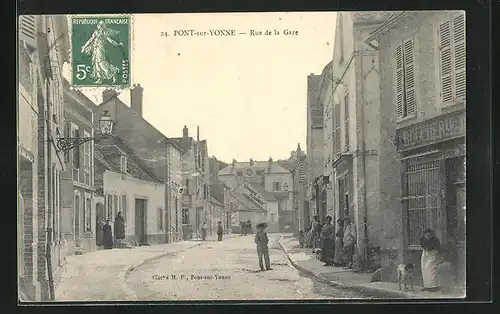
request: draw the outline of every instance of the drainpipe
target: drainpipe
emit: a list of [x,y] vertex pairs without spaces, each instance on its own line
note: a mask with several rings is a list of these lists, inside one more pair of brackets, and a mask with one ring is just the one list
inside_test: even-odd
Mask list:
[[366,162],[364,130],[364,122],[365,124],[364,115],[365,104],[364,89],[365,84],[364,77],[364,67],[363,63],[364,55],[364,50],[363,48],[359,51],[360,59],[361,75],[363,76],[361,79],[361,109],[360,113],[361,121],[360,125],[361,133],[360,139],[361,141],[361,157],[363,184],[363,201],[364,205],[363,212],[364,210],[363,223],[364,232],[363,243],[363,262],[362,268],[366,270],[368,265],[368,242],[367,213],[366,178]]
[[[47,107],[47,118],[45,119],[47,124],[47,132],[49,141],[47,143],[47,160],[48,158],[47,172],[46,174],[48,179],[47,186],[48,199],[46,204],[47,208],[47,224],[46,255],[46,262],[47,266],[48,280],[49,292],[50,300],[55,300],[54,285],[53,275],[51,254],[52,244],[52,238],[53,230],[52,225],[53,215],[52,208],[53,204],[52,199],[52,185],[54,181],[53,177],[52,168],[51,154],[52,146],[50,142],[53,141],[52,135],[51,124],[52,122],[49,102],[45,99]],[[45,89],[48,89],[46,82],[45,85]]]
[[166,243],[170,243],[171,242],[169,230],[170,230],[170,217],[169,204],[170,198],[169,200],[170,194],[170,178],[169,174],[170,170],[169,157],[168,142],[166,138],[164,142],[165,146],[165,150],[164,148],[165,156],[165,181],[166,179],[165,186],[165,213],[166,217],[165,222]]

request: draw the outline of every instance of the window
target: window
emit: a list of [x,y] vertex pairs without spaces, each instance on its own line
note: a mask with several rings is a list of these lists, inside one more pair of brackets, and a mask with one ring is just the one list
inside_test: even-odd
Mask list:
[[[91,183],[91,141],[89,141],[83,144],[84,156],[84,183],[88,185],[92,184]],[[84,131],[84,137],[90,137],[90,135],[88,132]]]
[[444,105],[465,100],[466,88],[466,59],[465,36],[465,18],[464,14],[459,14],[444,22],[439,25],[439,43],[440,65],[441,98]]
[[106,218],[108,219],[112,219],[113,217],[113,200],[112,195],[108,195],[107,198],[107,214]]
[[[77,146],[72,149],[73,155],[72,153],[73,165],[73,181],[79,182],[80,180],[79,176],[80,172],[80,148],[81,147]],[[73,125],[72,130],[72,137],[74,138],[78,138],[79,136],[79,131],[76,126]]]
[[[71,123],[70,122],[66,122],[64,126],[64,135],[65,137],[70,138],[72,135],[71,127]],[[70,152],[72,152],[69,150],[64,152],[64,160],[66,164],[70,164],[71,160],[70,156],[71,156]]]
[[185,225],[189,224],[189,209],[187,207],[183,207],[182,210],[182,224]]
[[179,219],[178,215],[179,201],[178,197],[176,195],[175,200],[175,231],[178,232],[179,230]]
[[398,120],[408,117],[416,116],[416,103],[415,80],[414,44],[413,39],[408,39],[397,46],[396,51],[396,108]]
[[340,139],[341,133],[340,135],[341,121],[340,112],[341,114],[340,106],[340,102],[336,102],[334,106],[334,112],[333,133],[333,140],[334,148],[333,146],[334,151],[334,155],[336,155],[340,153],[340,148],[341,146]]
[[275,213],[271,213],[270,218],[271,222],[276,222],[276,214]]
[[349,148],[349,95],[347,91],[346,92],[344,96],[344,124],[345,144],[345,150],[347,151]]
[[124,220],[126,223],[128,209],[127,206],[127,194],[126,196],[125,194],[121,196],[121,209],[123,214]]
[[279,182],[273,182],[273,191],[280,191],[281,189],[281,183]]
[[84,220],[85,226],[85,232],[92,232],[92,226],[91,207],[91,199],[90,195],[86,195],[85,198]]
[[127,156],[123,155],[122,155],[120,159],[120,171],[123,173],[127,173]]
[[243,176],[243,171],[237,171],[237,176]]
[[203,184],[203,199],[206,200],[208,199],[208,188],[207,184]]
[[160,208],[158,208],[157,211],[157,229],[160,231],[162,231],[164,227],[163,222],[163,210]]

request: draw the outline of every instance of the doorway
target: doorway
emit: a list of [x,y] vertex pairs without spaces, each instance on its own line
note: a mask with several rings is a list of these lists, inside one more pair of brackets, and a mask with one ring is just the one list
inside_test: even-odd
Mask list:
[[80,247],[80,196],[79,194],[75,194],[74,211],[74,238],[76,243],[75,243],[77,247]]
[[147,243],[147,232],[146,234],[147,226],[146,222],[147,212],[147,200],[143,199],[135,198],[135,233],[140,245]]
[[105,209],[103,204],[99,202],[99,203],[96,204],[96,222],[95,227],[96,225],[96,245],[98,246],[102,246],[103,232],[103,228],[105,216]]

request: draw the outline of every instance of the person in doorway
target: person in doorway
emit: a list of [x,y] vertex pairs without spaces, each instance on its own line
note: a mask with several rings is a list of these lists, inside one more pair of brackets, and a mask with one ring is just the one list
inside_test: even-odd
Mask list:
[[313,215],[313,220],[311,224],[311,239],[312,253],[316,253],[316,248],[317,236],[317,227],[319,224],[319,218],[317,215]]
[[345,224],[344,231],[343,239],[345,262],[345,268],[352,269],[353,265],[353,258],[356,241],[356,232],[355,227],[351,220],[348,216],[344,218],[344,226]]
[[103,245],[104,249],[112,249],[113,247],[113,241],[112,228],[110,224],[110,220],[108,219],[107,219],[105,224],[103,227]]
[[250,220],[248,220],[247,223],[247,233],[253,233],[252,229],[252,225]]
[[335,266],[342,266],[343,264],[343,258],[342,254],[343,246],[343,226],[342,219],[337,219],[336,233],[335,236],[335,248],[334,259],[333,261]]
[[202,227],[201,225],[201,230],[202,240],[205,241],[207,233],[207,226],[206,222],[203,222]]
[[119,244],[125,237],[125,222],[124,217],[122,211],[118,211],[118,212],[115,218],[114,225],[114,232],[115,238]]
[[335,246],[334,243],[335,230],[333,225],[331,216],[327,216],[324,223],[321,234],[322,242],[322,248],[321,253],[322,257],[321,260],[325,263],[324,266],[333,266],[333,258]]
[[[268,225],[265,223],[260,223],[256,225],[257,231],[254,241],[256,243],[260,269],[263,271],[266,270],[272,270],[270,266],[269,248],[268,247],[269,240],[267,234],[264,230]],[[263,258],[265,263],[265,269],[264,267]]]
[[433,230],[427,228],[424,233],[421,239],[421,246],[423,250],[421,258],[421,265],[424,288],[421,290],[434,292],[439,290],[438,276],[439,276],[438,266],[443,262],[440,252],[440,243]]
[[223,232],[223,228],[221,220],[220,222],[219,220],[218,225],[217,231],[218,241],[222,241]]

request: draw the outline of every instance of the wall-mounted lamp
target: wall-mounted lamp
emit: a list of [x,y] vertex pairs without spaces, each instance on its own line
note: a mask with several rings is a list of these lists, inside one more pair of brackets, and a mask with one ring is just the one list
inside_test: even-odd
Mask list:
[[100,136],[96,137],[76,137],[66,138],[62,137],[57,139],[56,146],[58,151],[63,151],[65,152],[70,150],[81,145],[86,142],[94,140],[99,140],[108,136],[111,135],[113,126],[113,121],[107,110],[104,110],[99,121],[99,126]]

